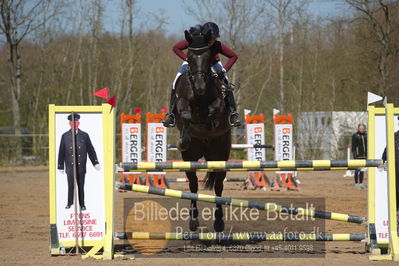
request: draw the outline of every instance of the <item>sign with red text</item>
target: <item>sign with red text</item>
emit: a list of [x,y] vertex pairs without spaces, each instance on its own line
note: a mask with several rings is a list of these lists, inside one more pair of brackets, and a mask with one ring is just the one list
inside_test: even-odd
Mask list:
[[[247,144],[254,145],[262,145],[265,143],[265,139],[264,124],[262,123],[255,123],[253,124],[248,124],[246,125],[247,135]],[[265,160],[265,149],[263,148],[249,148],[247,154],[247,160],[252,161],[258,161]]]
[[[369,171],[373,171],[375,176],[374,180],[375,200],[375,226],[377,241],[379,243],[389,243],[389,216],[388,212],[389,208],[388,189],[388,180],[387,171],[380,169],[373,168],[369,168]],[[368,158],[373,158],[378,159],[382,158],[382,156],[386,147],[386,134],[384,129],[386,128],[386,119],[385,114],[377,114],[373,117],[374,119],[374,128],[370,128],[370,130],[374,130],[375,145],[374,154],[372,154],[372,150],[369,155],[368,153]],[[399,130],[399,125],[397,115],[395,115],[395,132]]]
[[[56,204],[56,225],[59,242],[71,241],[75,241],[77,236],[79,241],[96,240],[101,240],[105,235],[104,190],[104,166],[105,162],[103,140],[103,126],[102,113],[76,113],[79,117],[75,140],[72,139],[70,118],[70,113],[57,113],[55,116],[55,148],[56,168],[57,168],[55,180]],[[73,166],[76,161],[77,166],[76,169],[77,174],[76,183],[74,183],[74,173]],[[76,143],[76,160],[73,159],[75,156],[72,148],[74,140]],[[74,196],[75,188],[77,191],[76,203]]]
[[[274,125],[275,129],[275,160],[278,161],[289,160],[293,160],[293,139],[292,124],[276,124]],[[280,173],[293,173],[291,172],[277,172]]]
[[140,162],[141,160],[141,124],[139,123],[123,123],[122,126],[122,162]]
[[161,123],[148,123],[147,126],[147,161],[152,162],[159,162],[166,161],[167,157],[167,128]]

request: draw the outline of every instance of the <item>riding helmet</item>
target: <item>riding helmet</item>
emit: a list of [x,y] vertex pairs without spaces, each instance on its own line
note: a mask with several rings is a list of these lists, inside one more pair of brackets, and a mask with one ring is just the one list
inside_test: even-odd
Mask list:
[[203,25],[204,32],[206,32],[209,28],[211,31],[211,37],[215,39],[220,37],[219,32],[219,28],[217,24],[213,22],[208,22]]

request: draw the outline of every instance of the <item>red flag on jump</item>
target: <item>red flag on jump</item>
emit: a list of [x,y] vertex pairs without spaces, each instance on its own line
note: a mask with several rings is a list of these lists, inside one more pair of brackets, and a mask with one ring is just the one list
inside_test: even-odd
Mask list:
[[167,112],[167,108],[165,107],[164,107],[160,108],[160,109],[162,113],[166,113]]
[[100,97],[108,100],[109,96],[108,95],[108,90],[110,89],[106,88],[104,88],[102,89],[97,91],[92,94],[95,96]]
[[111,97],[107,102],[109,104],[113,107],[117,106],[116,105],[116,96],[115,95]]
[[93,95],[102,98],[107,99],[107,103],[114,107],[116,106],[116,96],[111,96],[113,97],[109,98],[109,90],[108,88],[104,88],[102,89],[97,91],[93,93]]
[[142,108],[141,110],[141,108],[137,108],[133,111],[136,113],[141,113]]

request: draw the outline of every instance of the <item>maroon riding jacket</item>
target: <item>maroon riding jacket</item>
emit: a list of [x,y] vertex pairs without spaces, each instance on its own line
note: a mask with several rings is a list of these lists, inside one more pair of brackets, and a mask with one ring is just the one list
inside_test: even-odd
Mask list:
[[[231,68],[238,58],[237,54],[232,50],[228,47],[219,41],[216,41],[210,48],[211,51],[212,65],[216,64],[220,60],[219,53],[229,58],[227,62],[224,66],[227,72]],[[188,48],[189,44],[186,40],[182,40],[177,43],[173,46],[173,50],[177,56],[178,56],[183,60],[187,60],[187,55],[182,51]]]

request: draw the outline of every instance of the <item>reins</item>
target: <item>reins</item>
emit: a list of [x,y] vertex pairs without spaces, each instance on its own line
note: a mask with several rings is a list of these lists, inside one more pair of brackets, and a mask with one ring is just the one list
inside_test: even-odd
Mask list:
[[196,51],[204,50],[205,49],[209,49],[209,46],[205,46],[197,48],[191,47],[186,48],[189,50]]

